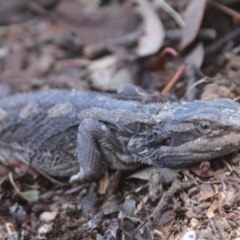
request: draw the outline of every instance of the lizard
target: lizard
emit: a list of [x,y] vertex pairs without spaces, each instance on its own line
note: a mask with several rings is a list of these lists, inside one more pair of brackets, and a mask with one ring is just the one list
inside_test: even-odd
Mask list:
[[65,177],[70,177],[70,182],[79,181],[89,181],[99,179],[108,168],[119,170],[126,170],[135,169],[144,165],[149,165],[172,168],[180,168],[189,166],[237,151],[240,147],[240,104],[230,99],[220,98],[209,101],[196,100],[192,102],[173,102],[161,103],[146,101],[144,105],[142,101],[122,98],[117,94],[108,94],[91,91],[63,90],[52,89],[43,91],[34,91],[10,96],[0,99],[0,162],[6,164],[10,161],[17,159],[27,163],[37,170],[52,176]]

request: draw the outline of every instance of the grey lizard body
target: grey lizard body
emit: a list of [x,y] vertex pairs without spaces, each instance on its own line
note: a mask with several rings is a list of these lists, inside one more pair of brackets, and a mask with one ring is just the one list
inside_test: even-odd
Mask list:
[[47,174],[55,176],[71,176],[71,181],[78,180],[82,181],[96,179],[108,168],[123,170],[133,169],[144,164],[163,166],[173,168],[184,167],[230,153],[239,149],[240,137],[240,108],[237,103],[229,99],[218,99],[211,101],[197,101],[186,103],[150,103],[142,104],[141,101],[122,100],[116,95],[110,95],[93,92],[89,92],[70,90],[49,90],[45,91],[26,93],[8,97],[0,100],[0,161],[5,162],[17,159],[29,163],[35,168]]

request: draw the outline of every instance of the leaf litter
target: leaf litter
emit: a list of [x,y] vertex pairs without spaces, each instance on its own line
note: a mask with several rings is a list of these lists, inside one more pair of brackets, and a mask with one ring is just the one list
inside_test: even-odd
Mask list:
[[[60,88],[93,89],[98,91],[115,92],[126,83],[136,84],[152,94],[152,100],[160,102],[184,100],[207,99],[221,97],[238,98],[240,93],[239,62],[240,31],[239,24],[239,1],[224,1],[150,0],[121,1],[49,0],[0,1],[0,96],[39,89]],[[161,239],[240,239],[240,229],[239,158],[237,154],[211,161],[202,165],[176,171],[154,168],[142,169],[132,173],[108,172],[98,183],[69,184],[68,179],[58,179],[54,181],[26,166],[16,163],[7,167],[0,164],[0,203],[0,238],[11,239]]]

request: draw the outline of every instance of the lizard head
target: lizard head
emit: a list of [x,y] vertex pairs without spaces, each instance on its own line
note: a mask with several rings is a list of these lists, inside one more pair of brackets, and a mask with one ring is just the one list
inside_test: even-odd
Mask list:
[[170,110],[169,114],[166,114],[158,123],[153,126],[151,132],[150,130],[143,141],[143,134],[140,141],[141,151],[138,152],[138,157],[144,162],[151,164],[175,168],[185,167],[198,162],[210,160],[217,157],[225,155],[240,149],[240,105],[232,100],[228,99],[216,99],[212,101],[202,101],[186,102],[176,106]]

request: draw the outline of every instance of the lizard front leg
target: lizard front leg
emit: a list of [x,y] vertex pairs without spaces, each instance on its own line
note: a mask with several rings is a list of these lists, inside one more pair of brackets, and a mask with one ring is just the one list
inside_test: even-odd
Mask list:
[[103,147],[104,143],[110,143],[112,139],[110,140],[111,133],[107,126],[97,120],[91,119],[84,119],[81,123],[78,129],[77,142],[77,155],[80,167],[80,171],[78,174],[74,175],[70,178],[70,182],[79,181],[87,181],[96,179],[100,178],[103,173],[108,169],[108,162],[105,160],[101,150],[104,146]]

